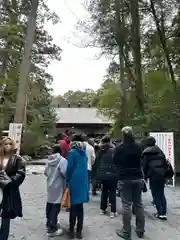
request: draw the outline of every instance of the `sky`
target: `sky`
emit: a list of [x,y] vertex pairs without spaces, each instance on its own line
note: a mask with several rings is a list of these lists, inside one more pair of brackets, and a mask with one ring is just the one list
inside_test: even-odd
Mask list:
[[[81,4],[83,0],[48,0],[48,5],[51,10],[55,11],[60,18],[61,22],[53,26],[49,21],[46,25],[46,28],[53,37],[54,43],[60,46],[63,51],[61,56],[62,58],[61,62],[54,61],[49,65],[48,72],[53,76],[54,80],[52,86],[55,95],[63,94],[69,90],[83,90],[89,88],[95,90],[99,88],[103,80],[103,77],[109,64],[109,61],[103,57],[97,60],[100,50],[97,48],[87,48],[79,47],[80,39],[74,36],[75,26],[78,20],[82,20],[86,19],[89,15],[85,9]],[[81,34],[80,36],[84,38],[85,35]]]

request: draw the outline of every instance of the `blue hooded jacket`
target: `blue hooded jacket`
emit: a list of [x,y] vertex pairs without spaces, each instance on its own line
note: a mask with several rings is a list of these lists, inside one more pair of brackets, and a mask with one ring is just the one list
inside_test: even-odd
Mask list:
[[69,186],[71,203],[72,205],[77,204],[84,203],[89,201],[89,186],[88,177],[87,164],[88,160],[86,154],[85,149],[83,148],[78,144],[73,143],[71,147],[71,149],[68,154],[67,178],[68,186]]

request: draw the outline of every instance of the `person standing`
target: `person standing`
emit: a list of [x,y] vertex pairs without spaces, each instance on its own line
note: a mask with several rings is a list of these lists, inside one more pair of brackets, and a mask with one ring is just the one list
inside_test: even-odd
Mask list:
[[88,165],[88,161],[87,156],[85,151],[85,147],[83,142],[84,140],[82,136],[77,134],[72,137],[71,147],[69,152],[68,155],[67,177],[67,181],[70,193],[70,197],[71,205],[69,219],[69,230],[68,234],[70,238],[70,239],[74,239],[75,235],[74,229],[75,227],[76,221],[77,219],[76,239],[82,239],[83,237],[82,233],[83,227],[84,216],[83,203],[88,202],[89,200],[89,192],[88,171],[87,172]]
[[[97,190],[97,186],[96,179],[94,174],[94,170],[95,160],[92,166],[91,175],[92,190],[92,196],[96,196],[97,195],[96,188]],[[97,152],[96,149],[96,145],[94,141],[95,140],[91,138],[87,140],[89,141],[88,142],[94,149],[95,157]],[[96,161],[96,158],[95,159]]]
[[86,154],[87,154],[88,162],[88,171],[89,187],[91,184],[92,166],[94,165],[95,161],[95,152],[94,148],[91,144],[90,145],[88,141],[88,137],[87,135],[83,135],[84,142]]
[[69,150],[70,150],[70,136],[71,134],[69,130],[66,130],[65,133],[65,135],[63,139],[59,141],[59,143],[61,150],[61,155],[66,159],[67,159]]
[[20,186],[23,182],[25,178],[25,160],[19,155],[15,154],[16,145],[15,142],[10,138],[8,137],[3,139],[0,143],[0,189],[2,193],[2,201],[0,204],[1,218],[0,239],[3,240],[7,240],[9,236],[10,227],[10,223],[11,219],[15,219],[17,217],[22,217],[22,203],[19,188]]
[[143,152],[146,147],[146,143],[148,136],[149,138],[149,133],[148,132],[144,132],[144,137],[140,143],[140,145]]
[[92,195],[95,196],[97,195],[97,188],[99,184],[98,185],[97,176],[97,170],[99,165],[97,157],[99,150],[99,144],[95,144],[94,147],[96,158],[95,157],[95,162],[92,167],[91,175],[92,181]]
[[44,173],[47,178],[47,199],[46,210],[46,214],[47,224],[46,222],[47,229],[47,233],[48,237],[52,237],[59,236],[63,234],[63,230],[59,228],[58,223],[58,215],[60,211],[61,206],[60,202],[64,191],[66,186],[66,180],[65,178],[67,166],[67,160],[61,156],[61,149],[59,145],[55,145],[54,147],[53,145],[53,154],[48,157],[48,161],[45,168],[45,172]]
[[150,187],[155,206],[156,206],[157,212],[155,215],[156,218],[163,220],[167,220],[167,215],[166,217],[167,209],[167,204],[165,195],[164,191],[166,180],[165,176],[166,166],[166,159],[165,155],[161,149],[156,145],[156,142],[155,138],[150,136],[146,140],[146,147],[142,155],[143,159],[143,169],[145,176],[146,179],[150,178],[149,179]]
[[113,147],[109,136],[104,136],[101,141],[100,150],[97,157],[97,161],[99,162],[99,166],[97,172],[97,179],[101,181],[102,185],[102,192],[101,196],[100,213],[101,215],[106,214],[106,212],[108,205],[108,200],[109,198],[109,203],[111,203],[111,210],[110,217],[113,218],[117,216],[116,209],[116,198],[117,178],[117,172],[116,167],[113,161]]
[[[72,134],[70,130],[66,130],[64,136],[64,138],[63,139],[59,141],[59,143],[61,150],[61,154],[66,160],[68,157],[68,153],[70,149],[70,138],[71,134]],[[67,207],[66,212],[69,212],[70,209],[69,210]]]
[[122,230],[117,230],[116,232],[118,236],[122,238],[127,240],[131,240],[131,223],[132,209],[132,205],[134,205],[136,217],[136,233],[139,238],[143,238],[145,230],[145,221],[144,210],[142,202],[142,191],[144,184],[143,180],[143,176],[141,166],[141,147],[137,144],[136,144],[133,136],[132,127],[127,126],[122,129],[122,141],[120,145],[115,148],[114,157],[114,162],[117,168],[119,176],[118,177],[121,183],[121,194],[123,213],[122,215],[123,219],[123,226]]

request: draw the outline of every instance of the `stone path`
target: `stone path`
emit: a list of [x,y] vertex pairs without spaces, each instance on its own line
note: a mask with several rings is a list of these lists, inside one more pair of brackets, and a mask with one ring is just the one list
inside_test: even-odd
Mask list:
[[[12,221],[10,240],[47,240],[45,229],[45,204],[46,198],[45,183],[45,179],[43,175],[33,175],[29,174],[21,188],[24,208],[24,215],[23,219],[17,219]],[[150,240],[180,240],[180,188],[172,189],[174,188],[167,188],[166,191],[168,202],[169,211],[168,216],[168,222],[162,222],[153,218],[154,207],[150,205],[151,198],[150,193],[144,194],[144,202],[146,214],[146,235],[145,239]],[[85,215],[84,230],[85,240],[116,240],[121,238],[116,236],[115,230],[121,227],[121,207],[120,200],[117,201],[118,211],[120,215],[115,219],[111,220],[106,216],[99,216],[99,196],[91,198],[91,203],[85,204]],[[63,227],[67,230],[68,224],[68,213],[63,211],[60,215],[60,221]],[[133,232],[132,240],[136,240],[137,238]],[[54,238],[65,240],[65,236]],[[133,218],[133,226],[134,224],[134,216]]]

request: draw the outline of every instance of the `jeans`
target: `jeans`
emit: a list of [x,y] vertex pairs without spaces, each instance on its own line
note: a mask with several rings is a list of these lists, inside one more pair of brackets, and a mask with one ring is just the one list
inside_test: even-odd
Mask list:
[[46,214],[47,222],[46,224],[48,233],[52,233],[56,231],[57,231],[58,227],[57,226],[58,219],[58,215],[60,211],[61,206],[60,204],[56,204],[48,203],[47,201],[46,210]]
[[10,228],[10,219],[6,218],[1,218],[1,223],[0,236],[0,240],[8,240]]
[[102,187],[103,185],[101,197],[101,202],[100,206],[101,210],[105,211],[107,208],[107,202],[109,197],[109,202],[111,205],[111,211],[112,213],[116,213],[116,195],[117,181],[111,181],[105,180],[107,181],[102,181]]
[[144,210],[142,202],[142,194],[143,184],[142,180],[123,180],[125,181],[121,181],[121,194],[123,213],[123,232],[129,236],[131,236],[131,225],[132,209],[132,205],[133,205],[135,216],[136,214],[136,232],[140,233],[144,233],[145,229],[145,219]]
[[151,191],[155,206],[156,206],[157,211],[158,215],[166,215],[167,211],[167,204],[164,191],[165,185],[165,181],[161,180],[157,181],[154,181],[150,180]]
[[70,212],[69,222],[70,226],[70,232],[74,232],[74,228],[76,224],[76,219],[77,221],[77,232],[80,233],[82,232],[83,226],[84,214],[83,203],[79,204],[77,204],[71,205]]

